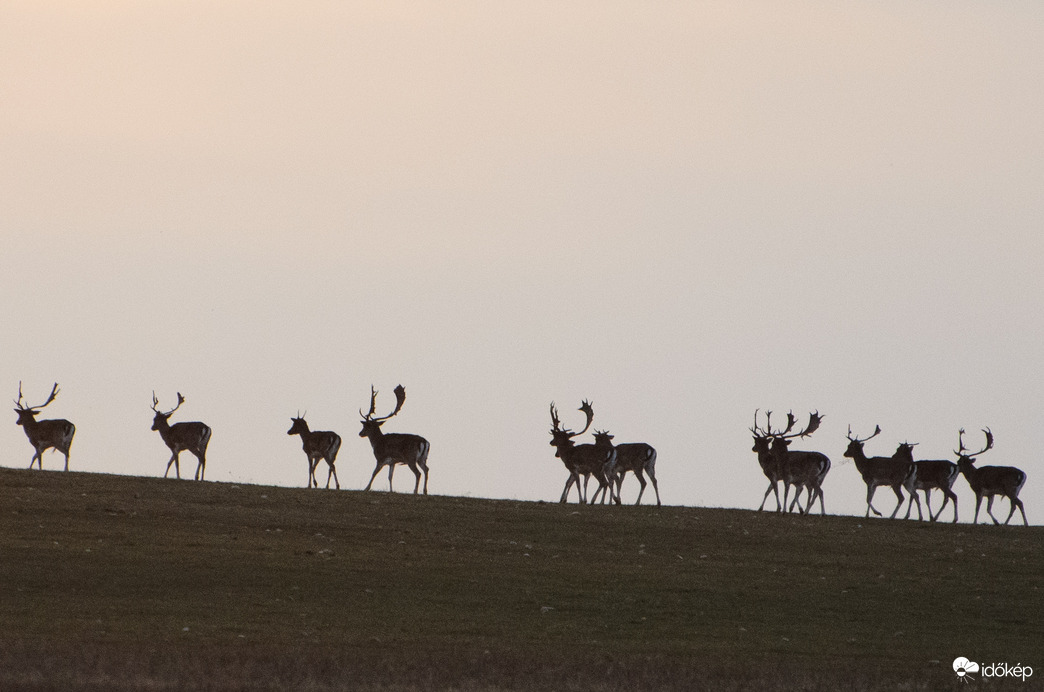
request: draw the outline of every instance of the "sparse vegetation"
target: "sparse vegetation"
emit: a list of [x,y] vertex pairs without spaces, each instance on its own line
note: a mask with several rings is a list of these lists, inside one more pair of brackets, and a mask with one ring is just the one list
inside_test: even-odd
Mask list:
[[1041,666],[1044,529],[919,523],[848,517],[813,517],[703,508],[582,506],[368,492],[314,490],[0,468],[0,689],[68,690],[73,689],[517,690],[756,689],[936,690],[954,687],[951,661],[959,655]]

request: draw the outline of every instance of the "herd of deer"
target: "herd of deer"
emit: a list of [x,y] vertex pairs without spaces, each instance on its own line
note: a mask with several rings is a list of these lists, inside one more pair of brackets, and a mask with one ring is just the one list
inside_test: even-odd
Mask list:
[[[1025,509],[1018,495],[1027,478],[1022,470],[1005,466],[975,467],[976,457],[993,448],[993,434],[985,428],[986,446],[975,453],[964,447],[964,429],[959,430],[957,463],[946,460],[913,460],[913,444],[904,441],[891,457],[866,457],[864,443],[882,433],[878,425],[873,434],[861,439],[848,432],[849,445],[843,455],[853,460],[867,487],[867,512],[882,516],[871,504],[877,486],[891,487],[898,500],[890,518],[894,518],[904,504],[903,488],[910,496],[905,518],[909,519],[913,504],[917,504],[919,520],[924,518],[917,490],[923,491],[930,521],[936,522],[949,502],[954,503],[953,522],[957,522],[957,497],[952,488],[957,476],[963,473],[976,497],[975,524],[984,496],[987,500],[987,514],[997,523],[991,508],[996,495],[1007,496],[1011,506],[1006,525],[1018,509],[1028,527]],[[641,487],[636,504],[640,503],[650,477],[656,495],[657,505],[661,505],[655,473],[656,449],[645,443],[614,444],[608,431],[594,431],[594,444],[576,444],[575,439],[590,429],[595,412],[586,399],[578,410],[586,415],[586,425],[578,433],[562,427],[554,402],[550,405],[552,445],[569,473],[560,501],[565,503],[574,484],[581,504],[588,502],[587,487],[592,475],[599,485],[590,500],[620,504],[620,491],[627,472],[634,473]],[[818,497],[821,514],[826,515],[822,485],[832,463],[821,452],[790,450],[792,439],[811,436],[819,427],[823,417],[815,411],[802,431],[793,431],[798,420],[789,412],[785,428],[772,430],[771,412],[766,412],[764,429],[757,424],[759,411],[755,411],[753,449],[769,483],[758,511],[762,511],[770,493],[774,494],[778,511],[809,513]],[[369,412],[360,411],[362,427],[358,435],[369,439],[377,464],[365,489],[369,491],[381,468],[388,467],[389,490],[396,465],[405,465],[416,475],[414,493],[419,493],[422,474],[427,495],[429,442],[419,435],[383,432],[380,426],[400,412],[405,401],[405,388],[400,384],[394,391],[397,403],[389,415],[375,418],[377,391],[371,387]],[[200,422],[169,423],[170,416],[186,401],[179,391],[177,406],[162,412],[154,392],[152,408],[155,414],[152,426],[172,452],[163,477],[167,477],[172,464],[180,479],[179,453],[186,450],[198,459],[194,479],[203,480],[211,428]],[[20,382],[15,412],[35,452],[29,466],[42,468],[42,452],[52,448],[64,455],[66,472],[75,426],[66,419],[35,420],[40,411],[54,401],[59,391],[57,382],[43,405],[26,406]],[[308,487],[318,488],[316,472],[320,460],[328,464],[327,489],[332,479],[339,490],[335,461],[342,440],[335,432],[310,430],[303,416],[293,417],[289,435],[299,435],[308,461]],[[943,506],[933,515],[929,494],[936,488],[944,494]],[[781,503],[777,487],[784,483],[784,495]],[[799,503],[802,489],[807,493],[804,507]],[[795,496],[787,505],[791,486]]]
[[[917,504],[919,520],[924,518],[917,490],[923,491],[930,520],[936,522],[949,502],[953,502],[953,522],[957,522],[957,496],[951,489],[958,476],[963,474],[976,497],[975,524],[984,496],[987,500],[987,512],[996,525],[1000,523],[992,513],[994,497],[1000,495],[1007,497],[1011,506],[1005,524],[1009,523],[1016,509],[1021,512],[1024,524],[1028,524],[1023,504],[1018,495],[1026,480],[1026,473],[1013,466],[975,466],[976,458],[993,447],[993,435],[989,428],[983,429],[987,442],[983,449],[973,453],[963,445],[964,429],[960,429],[956,463],[946,460],[913,460],[913,443],[902,442],[891,457],[866,457],[864,443],[882,433],[879,425],[870,436],[861,439],[853,434],[850,425],[847,436],[849,443],[844,456],[853,460],[867,487],[867,518],[872,510],[878,516],[882,516],[871,503],[877,487],[890,487],[897,497],[897,504],[889,518],[895,518],[905,499],[902,490],[910,495],[905,518],[909,519],[913,504]],[[823,453],[789,450],[791,439],[810,436],[820,425],[822,417],[818,412],[810,414],[809,424],[801,431],[793,432],[797,419],[788,412],[786,428],[773,431],[771,424],[771,412],[766,412],[766,425],[762,429],[758,424],[758,411],[755,411],[755,424],[750,430],[754,437],[754,451],[769,483],[759,510],[763,509],[770,493],[775,493],[777,511],[792,511],[795,507],[804,514],[811,510],[817,496],[824,515],[822,483],[830,467],[830,460]],[[930,492],[937,489],[944,493],[944,501],[938,512],[933,514],[930,504]],[[807,492],[805,508],[801,507],[799,500],[802,488]],[[796,489],[789,508],[786,503],[791,485]],[[784,500],[780,502],[778,488],[780,482],[784,483]]]
[[[427,494],[427,457],[430,445],[423,437],[409,434],[384,434],[381,425],[400,411],[405,401],[405,390],[400,384],[395,390],[397,402],[393,411],[386,416],[374,418],[377,393],[372,387],[369,413],[361,414],[363,421],[359,436],[369,438],[377,464],[366,490],[369,490],[381,468],[388,467],[390,488],[395,465],[402,464],[408,466],[416,476],[414,493],[418,493],[422,471],[424,476],[424,493]],[[168,476],[172,464],[180,480],[180,452],[187,451],[199,461],[194,476],[195,480],[204,480],[207,447],[212,433],[210,426],[200,422],[181,422],[170,425],[169,418],[186,400],[179,391],[177,406],[166,412],[157,409],[159,402],[154,392],[152,409],[155,413],[152,430],[157,431],[172,453],[164,475]],[[57,382],[44,404],[28,407],[23,400],[22,388],[19,382],[19,395],[16,401],[17,425],[22,426],[35,451],[29,469],[38,464],[42,471],[42,453],[51,447],[65,456],[65,471],[69,470],[69,452],[76,426],[66,420],[35,420],[40,411],[55,399],[59,391]],[[303,417],[293,417],[288,435],[300,435],[309,466],[308,487],[319,487],[315,474],[319,460],[325,460],[329,468],[327,489],[332,478],[339,489],[335,466],[336,456],[341,444],[340,436],[330,431],[311,431]]]

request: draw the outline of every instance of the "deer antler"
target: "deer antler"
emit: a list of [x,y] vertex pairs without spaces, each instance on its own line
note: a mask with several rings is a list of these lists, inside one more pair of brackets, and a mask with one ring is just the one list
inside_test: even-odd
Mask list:
[[573,437],[581,435],[589,429],[593,421],[594,412],[591,403],[585,399],[578,410],[584,412],[587,418],[587,421],[584,429],[579,432],[572,435]]
[[959,432],[959,451],[955,449],[955,453],[959,456],[964,456],[970,458],[976,457],[989,450],[993,447],[994,441],[993,435],[990,429],[987,427],[982,430],[986,437],[986,446],[981,450],[977,452],[971,453],[963,446],[963,435],[965,431],[962,427]]
[[165,413],[160,411],[157,407],[159,402],[154,390],[153,393],[153,399],[152,410],[165,416],[170,416],[184,403],[185,399],[179,391],[177,394],[178,402],[176,406],[168,412]]
[[378,418],[373,418],[375,410],[377,392],[371,385],[371,401],[369,413],[363,416],[364,420],[376,422],[383,422],[395,416],[401,409],[405,401],[406,394],[404,388],[401,384],[396,387],[394,391],[396,398],[396,405],[393,411],[388,415]]
[[560,431],[560,421],[555,404],[551,401],[550,408],[550,413],[552,421],[553,427],[552,432],[556,432]]
[[851,426],[849,425],[847,436],[850,441],[859,443],[861,444],[875,437],[881,433],[881,429],[879,425],[877,425],[873,434],[866,438],[860,439],[856,437],[853,437]]
[[57,382],[54,383],[51,393],[44,403],[36,406],[25,406],[23,402],[22,383],[20,380],[19,385],[19,396],[17,401],[15,402],[19,409],[23,411],[34,411],[45,407],[54,401],[59,391],[59,387]]
[[366,421],[371,420],[375,412],[377,392],[372,384],[371,386],[371,399],[370,403],[369,412],[365,414],[359,409],[360,416]]
[[823,416],[816,411],[810,414],[809,422],[805,429],[799,432],[792,433],[788,434],[796,422],[796,420],[792,413],[788,413],[788,428],[782,433],[774,434],[774,437],[781,439],[789,439],[809,436],[817,430],[821,423]]

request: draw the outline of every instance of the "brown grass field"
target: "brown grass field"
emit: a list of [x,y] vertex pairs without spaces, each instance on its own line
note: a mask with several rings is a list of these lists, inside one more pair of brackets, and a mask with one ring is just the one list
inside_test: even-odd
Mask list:
[[[1044,527],[951,525],[848,517],[811,517],[692,507],[603,507],[350,491],[328,491],[106,475],[0,469],[0,690],[847,690],[1044,689]],[[978,679],[964,686],[950,667],[955,657],[1033,666],[1036,674],[1026,683]]]

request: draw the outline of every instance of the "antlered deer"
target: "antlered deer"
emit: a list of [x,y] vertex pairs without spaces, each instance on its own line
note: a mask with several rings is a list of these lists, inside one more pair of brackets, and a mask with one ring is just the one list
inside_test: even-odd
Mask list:
[[978,467],[974,466],[977,456],[993,448],[993,435],[989,428],[983,429],[987,443],[983,449],[977,452],[971,453],[963,445],[964,428],[959,430],[959,450],[953,450],[958,457],[958,467],[965,476],[976,496],[976,510],[973,523],[977,523],[977,518],[983,497],[987,497],[987,512],[996,525],[1000,523],[991,512],[994,495],[1005,495],[1009,500],[1011,507],[1008,517],[1004,523],[1008,524],[1016,508],[1021,512],[1025,525],[1029,526],[1023,504],[1018,495],[1026,481],[1027,474],[1016,467],[1000,466],[992,466]]
[[902,488],[906,488],[920,507],[920,503],[915,491],[916,475],[916,467],[911,459],[893,457],[866,457],[863,448],[864,443],[880,434],[881,430],[878,425],[874,433],[866,438],[860,439],[854,437],[850,425],[847,436],[850,443],[843,456],[853,459],[867,487],[867,518],[872,510],[877,516],[883,516],[872,505],[872,499],[877,486],[887,486],[892,488],[898,499],[897,505],[890,518],[894,518],[901,507],[905,498],[902,493]]
[[155,413],[153,424],[151,429],[160,433],[162,439],[172,452],[172,456],[168,462],[164,476],[166,478],[173,463],[177,478],[180,479],[180,469],[179,456],[182,451],[188,451],[196,457],[198,462],[194,478],[201,481],[204,479],[206,460],[206,451],[212,432],[210,427],[200,422],[180,422],[170,426],[169,418],[186,400],[181,394],[177,392],[178,404],[168,412],[163,412],[158,409],[158,399],[153,391],[153,402],[152,409]]
[[632,472],[640,483],[640,490],[635,504],[639,505],[647,484],[644,475],[648,475],[653,485],[656,496],[657,506],[661,505],[655,473],[656,451],[652,446],[645,443],[624,443],[616,445],[612,443],[614,436],[605,431],[595,431],[595,446],[614,447],[617,455],[612,475],[609,479],[611,484],[615,482],[617,499],[619,498],[624,477],[628,471]]
[[[931,522],[935,522],[942,513],[948,503],[952,500],[954,507],[953,523],[957,522],[958,497],[951,489],[959,474],[959,470],[957,465],[947,460],[926,460],[914,461],[912,448],[917,444],[905,442],[900,444],[893,457],[905,459],[915,464],[916,468],[915,490],[923,490],[925,497],[925,501]],[[944,495],[944,501],[938,512],[933,514],[930,505],[930,494],[932,489],[940,489]],[[905,519],[909,518],[914,501],[911,494]]]
[[75,427],[69,420],[59,419],[36,421],[35,416],[54,400],[59,392],[58,383],[55,383],[48,398],[43,404],[36,406],[26,406],[23,401],[22,387],[20,382],[15,411],[18,415],[17,425],[22,426],[35,452],[30,462],[30,470],[36,462],[42,471],[42,453],[48,449],[53,448],[64,455],[65,459],[64,471],[68,471],[70,446],[75,432]]
[[[793,438],[809,436],[819,428],[822,418],[818,411],[810,414],[809,422],[805,429],[794,433],[790,433],[795,421],[792,413],[788,413],[788,427],[780,433],[773,433],[772,453],[777,459],[785,487],[784,503],[791,485],[795,487],[795,496],[787,511],[792,511],[796,505],[800,512],[808,514],[818,496],[820,502],[821,514],[825,516],[824,498],[822,484],[831,466],[829,458],[823,453],[812,451],[790,450],[789,446]],[[802,487],[807,491],[806,506],[802,511],[799,500]]]
[[[757,421],[758,413],[756,409],[754,426],[749,429],[754,437],[753,451],[757,454],[759,463],[770,482],[758,511],[762,510],[769,493],[775,493],[778,511],[792,511],[796,505],[803,514],[809,510],[816,497],[820,498],[821,510],[825,515],[822,487],[822,483],[830,467],[830,460],[820,452],[789,451],[790,442],[793,438],[808,436],[815,432],[821,424],[822,416],[817,412],[810,414],[809,424],[801,432],[791,433],[797,421],[792,412],[787,414],[787,426],[783,430],[773,431],[771,427],[771,411],[766,411],[766,429],[759,428]],[[801,509],[799,498],[802,487],[807,491],[807,506]],[[778,493],[779,481],[784,481],[785,494],[781,505]],[[795,486],[795,497],[788,507],[787,503],[790,485]]]
[[[759,428],[757,421],[759,409],[755,410],[754,426],[749,429],[753,435],[754,443],[752,450],[757,454],[758,462],[769,481],[769,485],[765,492],[763,500],[757,511],[762,511],[765,503],[770,493],[774,493],[777,504],[777,512],[784,511],[778,493],[778,484],[782,478],[782,471],[779,460],[771,451],[771,437],[769,433]],[[771,428],[771,411],[767,412],[768,427]]]
[[309,427],[303,416],[292,417],[292,425],[287,434],[292,435],[300,435],[303,447],[309,463],[309,477],[307,487],[319,487],[315,474],[319,461],[325,460],[329,468],[326,488],[329,488],[331,476],[339,490],[339,481],[336,474],[335,461],[341,442],[340,436],[331,431],[310,431]]
[[371,385],[371,400],[369,412],[365,415],[360,408],[362,419],[362,428],[358,436],[369,438],[377,464],[366,490],[370,490],[376,476],[385,465],[389,467],[389,491],[392,491],[392,480],[395,464],[406,464],[416,476],[414,494],[418,493],[422,470],[424,477],[424,494],[428,494],[428,469],[426,461],[431,444],[424,438],[415,434],[393,433],[386,434],[380,429],[384,422],[398,414],[405,401],[405,388],[400,383],[394,391],[397,401],[394,411],[384,417],[374,418],[377,392]]
[[585,505],[587,501],[585,484],[581,485],[580,476],[586,477],[593,475],[599,483],[599,488],[592,500],[599,494],[608,491],[612,500],[619,504],[619,497],[612,497],[613,491],[609,481],[609,476],[613,471],[617,456],[615,448],[598,447],[592,444],[576,445],[574,439],[587,431],[593,420],[593,409],[590,402],[584,400],[579,410],[586,414],[587,422],[584,429],[575,433],[570,430],[562,428],[555,404],[551,402],[550,411],[553,427],[551,431],[552,439],[550,444],[556,448],[555,456],[561,458],[570,474],[559,502],[566,503],[571,485],[576,484],[580,502]]

